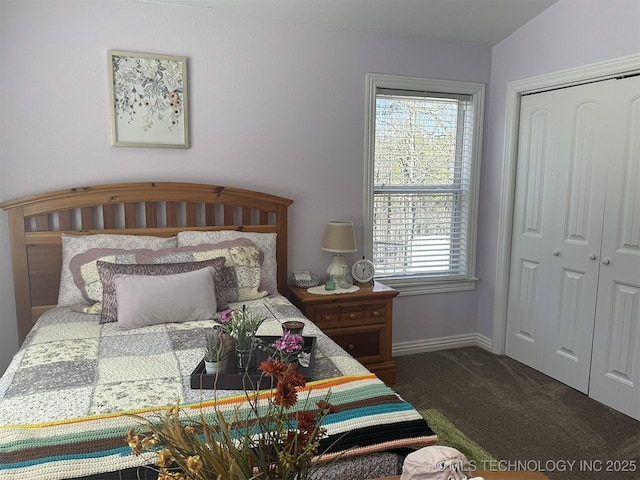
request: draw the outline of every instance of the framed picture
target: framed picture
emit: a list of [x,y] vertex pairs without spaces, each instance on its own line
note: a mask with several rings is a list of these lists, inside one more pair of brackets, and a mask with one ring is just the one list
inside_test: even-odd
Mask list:
[[186,57],[147,54],[108,50],[108,66],[111,127],[111,143],[115,146],[181,148],[188,148],[187,79]]

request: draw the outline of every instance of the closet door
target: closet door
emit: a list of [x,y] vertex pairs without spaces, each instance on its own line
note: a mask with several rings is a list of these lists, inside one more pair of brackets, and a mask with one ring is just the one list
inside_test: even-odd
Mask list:
[[604,180],[606,175],[608,153],[605,140],[611,132],[603,115],[611,82],[602,82],[526,96],[522,99],[512,242],[511,271],[509,294],[506,350],[508,355],[585,393],[588,389],[598,281],[599,259],[605,200]]
[[548,293],[545,287],[553,279],[548,259],[554,243],[548,218],[552,215],[551,206],[555,203],[553,197],[557,189],[555,183],[558,162],[552,161],[551,152],[557,149],[569,150],[553,133],[564,121],[558,117],[562,115],[562,111],[554,111],[554,103],[559,97],[555,91],[544,95],[533,95],[522,98],[519,130],[515,201],[512,238],[506,350],[507,355],[542,372],[546,331],[547,305],[545,301]]
[[603,227],[602,243],[591,378],[589,394],[595,399],[640,420],[640,76],[617,81],[615,93],[619,114],[611,126],[620,136],[620,140],[611,145],[610,159],[619,157],[620,161],[609,161],[606,189],[607,195]]

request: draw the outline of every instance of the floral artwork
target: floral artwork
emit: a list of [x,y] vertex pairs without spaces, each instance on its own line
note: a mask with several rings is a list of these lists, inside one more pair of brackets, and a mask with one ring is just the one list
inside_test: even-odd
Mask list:
[[112,115],[112,144],[119,146],[152,146],[182,148],[188,147],[187,136],[186,93],[186,59],[182,57],[174,57],[109,51],[109,61]]

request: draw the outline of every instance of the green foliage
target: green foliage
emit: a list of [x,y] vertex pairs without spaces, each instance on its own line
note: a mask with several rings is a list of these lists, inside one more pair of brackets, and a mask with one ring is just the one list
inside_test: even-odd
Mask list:
[[205,349],[204,360],[210,362],[218,362],[227,358],[233,346],[222,328],[218,327],[214,327],[211,331],[207,331],[205,335]]

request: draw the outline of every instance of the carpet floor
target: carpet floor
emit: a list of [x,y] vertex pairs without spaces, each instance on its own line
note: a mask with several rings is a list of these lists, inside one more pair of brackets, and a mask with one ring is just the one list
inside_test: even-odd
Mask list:
[[497,356],[478,347],[477,346],[397,357],[397,378],[393,388],[418,410],[437,409],[471,439],[488,451],[498,462],[477,466],[481,469],[541,470],[552,480],[640,480],[640,422],[601,404],[579,392],[507,357]]

